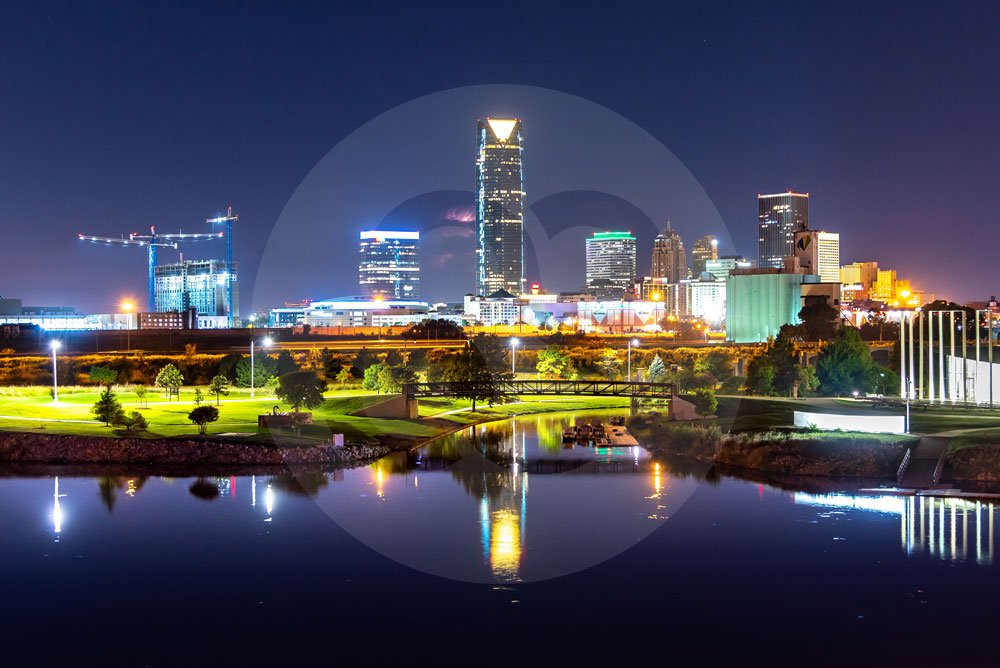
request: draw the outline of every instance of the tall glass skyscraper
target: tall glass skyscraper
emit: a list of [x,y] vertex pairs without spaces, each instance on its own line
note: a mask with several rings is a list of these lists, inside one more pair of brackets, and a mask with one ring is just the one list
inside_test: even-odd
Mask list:
[[586,239],[586,281],[588,289],[602,291],[619,298],[634,285],[636,276],[636,238],[629,232],[608,232],[595,233],[592,238]]
[[476,162],[477,273],[476,282],[477,294],[487,296],[501,289],[515,295],[525,293],[523,221],[524,189],[522,166],[522,125],[519,119],[504,120],[487,118],[486,122],[478,121],[478,150]]
[[361,295],[369,299],[379,298],[386,299],[418,299],[420,295],[419,254],[419,231],[401,231],[373,230],[360,232],[359,286]]
[[794,255],[795,233],[809,230],[809,194],[790,191],[784,193],[765,195],[758,194],[758,243],[758,268],[780,268],[784,266],[784,258]]
[[691,256],[691,272],[692,276],[695,280],[699,279],[702,273],[706,271],[706,262],[718,259],[718,241],[715,235],[706,235],[696,240],[693,245]]

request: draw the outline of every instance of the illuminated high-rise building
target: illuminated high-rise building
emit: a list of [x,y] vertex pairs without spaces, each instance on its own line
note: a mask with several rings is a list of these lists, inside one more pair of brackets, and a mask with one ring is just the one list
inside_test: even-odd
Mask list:
[[401,231],[373,230],[360,232],[359,287],[361,295],[368,299],[404,300],[419,299],[420,293],[419,258],[419,231]]
[[636,275],[636,239],[630,232],[608,231],[595,233],[592,238],[586,239],[586,281],[588,289],[599,287],[607,287],[619,297],[634,286]]
[[706,235],[696,240],[693,244],[691,258],[691,270],[692,278],[698,280],[702,273],[706,271],[706,262],[718,259],[718,240],[715,235]]
[[820,276],[822,283],[841,283],[840,253],[839,234],[813,230],[798,231],[795,236],[794,251],[795,257],[799,258],[800,264],[809,273]]
[[764,195],[758,194],[758,268],[783,268],[784,258],[792,256],[794,252],[795,234],[809,229],[809,194],[790,191],[783,193]]
[[671,283],[675,283],[687,277],[687,263],[682,238],[673,230],[668,219],[667,229],[655,237],[650,278],[664,278]]
[[519,119],[488,119],[478,123],[478,150],[476,162],[477,185],[476,195],[477,243],[476,249],[477,263],[476,289],[478,294],[486,296],[502,289],[516,296],[525,292],[523,219],[524,189],[522,166],[522,124]]

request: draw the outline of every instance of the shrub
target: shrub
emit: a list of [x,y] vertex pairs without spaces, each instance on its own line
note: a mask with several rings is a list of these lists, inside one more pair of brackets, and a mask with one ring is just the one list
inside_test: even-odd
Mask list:
[[714,415],[718,407],[718,403],[714,391],[710,388],[698,388],[694,390],[693,399],[693,403],[698,413],[703,416]]
[[205,434],[207,430],[207,424],[218,420],[219,416],[219,410],[215,406],[208,405],[197,407],[188,414],[188,418],[199,426],[199,434]]

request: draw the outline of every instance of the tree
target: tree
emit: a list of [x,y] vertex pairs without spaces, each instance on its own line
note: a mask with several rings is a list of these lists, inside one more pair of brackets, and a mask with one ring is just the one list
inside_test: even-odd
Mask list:
[[610,348],[605,348],[602,352],[596,363],[596,368],[609,379],[612,379],[619,374],[621,363],[615,350]]
[[569,355],[557,345],[551,344],[543,350],[539,352],[536,366],[536,370],[543,376],[549,375],[553,378],[561,376],[569,365]]
[[403,385],[415,383],[418,379],[415,371],[404,365],[389,366],[383,363],[378,374],[378,380],[380,391],[387,393],[399,393]]
[[188,418],[199,426],[199,434],[205,434],[207,430],[207,424],[218,420],[219,416],[219,410],[216,406],[207,405],[203,406],[199,406],[194,409],[188,414]]
[[383,361],[386,366],[396,366],[403,365],[406,361],[402,353],[399,350],[393,349],[386,353],[386,355]]
[[156,385],[165,389],[169,395],[173,394],[184,383],[184,378],[180,371],[172,364],[168,364],[161,369],[155,380]]
[[204,399],[204,394],[200,387],[195,387],[194,402],[198,407],[203,403]]
[[801,394],[811,394],[816,390],[819,384],[816,369],[807,365],[799,365],[797,368],[797,377],[795,385],[793,389],[793,397],[797,397]]
[[351,372],[350,366],[345,365],[341,367],[341,369],[336,376],[336,381],[341,384],[342,389],[346,388],[346,384],[353,378],[353,374]]
[[184,366],[187,371],[195,363],[197,352],[197,346],[194,342],[185,344],[184,361]]
[[647,377],[650,382],[664,382],[667,372],[665,365],[659,355],[656,353],[647,370]]
[[123,410],[114,393],[110,385],[106,385],[104,390],[100,395],[97,401],[91,408],[91,412],[96,418],[105,423],[105,426],[109,426],[123,415]]
[[[457,392],[455,396],[471,399],[474,412],[477,401],[485,401],[490,405],[503,402],[505,398],[503,383],[512,379],[514,375],[505,364],[500,363],[499,367],[492,366],[487,356],[491,356],[495,365],[497,361],[497,350],[492,342],[498,337],[489,337],[482,347],[468,346],[459,353],[442,358],[441,363],[443,380],[468,384]],[[475,338],[480,340],[481,334]]]
[[840,322],[840,315],[838,310],[823,302],[816,302],[804,306],[800,311],[798,316],[805,328],[807,333],[808,340],[812,341],[829,340],[834,337]]
[[115,383],[117,379],[117,372],[107,367],[95,366],[91,366],[89,370],[88,375],[90,382],[97,384],[108,385]]
[[731,354],[728,350],[721,348],[714,348],[702,355],[695,361],[694,368],[695,372],[710,374],[716,381],[716,383],[724,383],[734,375],[733,366],[733,359]]
[[367,349],[363,348],[357,352],[352,362],[352,372],[355,378],[363,378],[366,370],[372,365],[379,362],[377,356],[372,352]]
[[146,400],[147,392],[147,388],[143,385],[137,385],[134,390],[137,400],[141,401],[144,407],[147,407]]
[[220,397],[229,395],[230,382],[225,376],[220,374],[215,376],[212,380],[209,386],[209,392],[214,393],[217,399],[217,405],[219,405]]
[[696,410],[700,415],[705,416],[714,415],[717,409],[718,403],[713,390],[710,388],[699,388],[694,390],[692,403],[694,404]]
[[364,372],[362,385],[363,389],[370,391],[380,391],[379,375],[384,365],[381,363],[375,363],[368,367]]
[[[253,375],[253,387],[260,388],[266,386],[268,380],[275,376],[277,367],[277,363],[275,359],[265,355],[260,355],[254,357],[252,377]],[[237,362],[235,374],[237,387],[244,388],[251,387],[251,362],[249,357],[246,357]]]
[[774,368],[766,353],[762,353],[751,358],[746,367],[746,391],[751,394],[762,396],[771,396],[775,393],[774,388]]
[[437,319],[426,319],[419,323],[411,326],[403,332],[402,337],[411,340],[431,340],[429,339],[457,340],[466,338],[464,331],[462,327],[449,320]]
[[289,350],[283,350],[278,353],[276,364],[276,368],[273,375],[280,376],[300,370],[298,364]]
[[862,340],[859,332],[854,327],[842,327],[833,340],[825,344],[821,349],[817,362],[816,371],[821,392],[838,396],[855,392],[869,392],[873,386],[873,363],[868,345]]
[[324,401],[323,394],[325,384],[315,371],[307,370],[293,372],[280,376],[276,392],[278,398],[284,402],[293,405],[293,412],[299,412],[300,405],[310,409],[318,408]]
[[236,368],[240,361],[244,359],[244,356],[240,353],[229,353],[220,360],[218,371],[218,375],[222,375],[230,381],[236,380]]
[[769,342],[768,348],[766,353],[773,369],[773,388],[779,395],[790,396],[798,379],[797,350],[794,343],[785,331],[779,331],[778,336]]

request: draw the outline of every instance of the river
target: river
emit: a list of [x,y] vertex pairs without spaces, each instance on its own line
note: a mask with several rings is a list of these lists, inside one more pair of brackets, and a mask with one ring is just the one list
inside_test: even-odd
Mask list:
[[606,420],[614,410],[572,414],[539,414],[467,429],[408,454],[399,452],[369,466],[337,471],[296,470],[293,475],[220,475],[169,477],[96,469],[21,469],[0,478],[0,562],[5,566],[0,621],[6,654],[36,663],[122,661],[127,665],[171,665],[180,661],[251,665],[317,658],[329,663],[358,654],[377,663],[428,658],[517,662],[543,657],[587,663],[651,655],[673,663],[763,661],[780,664],[872,663],[881,659],[980,663],[989,654],[1000,575],[995,507],[985,504],[855,494],[848,481],[800,492],[733,478],[716,478],[695,462],[656,462],[642,448],[596,448],[562,443],[561,429],[571,421]]

